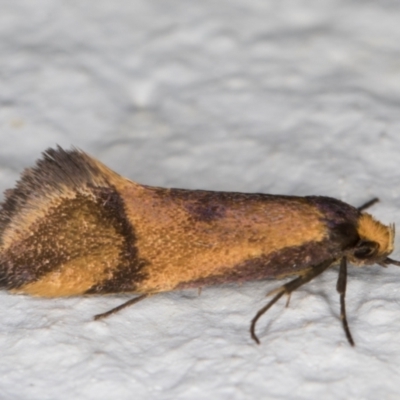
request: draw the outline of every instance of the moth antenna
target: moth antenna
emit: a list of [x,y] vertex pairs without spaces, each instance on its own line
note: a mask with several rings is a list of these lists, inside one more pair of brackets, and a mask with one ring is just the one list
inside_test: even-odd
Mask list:
[[368,208],[380,201],[379,198],[375,197],[362,205],[358,207],[357,206],[358,211],[363,211]]
[[386,259],[385,257],[384,264],[392,264],[398,266],[400,266],[400,261],[394,260],[388,257]]

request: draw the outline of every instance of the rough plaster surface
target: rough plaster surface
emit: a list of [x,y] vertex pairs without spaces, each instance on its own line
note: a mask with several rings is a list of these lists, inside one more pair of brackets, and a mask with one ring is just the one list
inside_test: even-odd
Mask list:
[[[57,144],[82,148],[122,174],[143,183],[176,187],[295,194],[319,194],[337,197],[357,206],[377,195],[382,201],[370,211],[385,223],[400,222],[400,118],[400,4],[391,1],[287,0],[229,0],[192,2],[180,0],[107,0],[87,1],[35,0],[0,1],[0,191],[12,186],[23,168],[31,165],[43,149]],[[204,289],[199,297],[196,291],[163,294],[144,301],[104,321],[92,322],[91,317],[124,301],[126,296],[45,300],[0,293],[0,399],[322,399],[398,399],[400,395],[400,269],[373,267],[363,269],[350,268],[347,299],[349,320],[357,347],[348,346],[338,319],[337,269],[332,269],[294,294],[289,309],[281,301],[260,322],[257,329],[263,344],[256,346],[248,336],[249,320],[266,301],[265,294],[281,283],[269,281]]]

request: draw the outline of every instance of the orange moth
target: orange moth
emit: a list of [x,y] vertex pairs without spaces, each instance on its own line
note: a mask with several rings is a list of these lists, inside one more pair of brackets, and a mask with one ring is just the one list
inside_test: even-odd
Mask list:
[[318,196],[303,197],[159,188],[139,184],[122,177],[82,151],[76,150],[65,151],[59,147],[46,151],[34,167],[25,171],[14,189],[7,190],[0,211],[0,286],[12,292],[47,297],[70,296],[95,294],[134,293],[139,295],[118,307],[94,318],[102,318],[140,300],[157,293],[186,288],[199,288],[210,285],[272,278],[297,277],[276,290],[273,299],[255,315],[251,325],[251,336],[259,344],[254,328],[257,321],[284,293],[288,295],[332,266],[340,264],[337,288],[340,295],[342,323],[349,343],[354,344],[348,327],[345,310],[347,262],[360,266],[375,264],[383,266],[400,263],[388,257],[393,250],[394,226],[385,226],[364,211],[373,201],[360,208],[355,208],[336,199]]

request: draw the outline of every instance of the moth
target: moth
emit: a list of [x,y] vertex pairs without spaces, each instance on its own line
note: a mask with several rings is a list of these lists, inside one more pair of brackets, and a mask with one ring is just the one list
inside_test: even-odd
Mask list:
[[332,266],[340,264],[337,287],[340,297],[342,324],[349,343],[355,345],[347,323],[345,303],[347,263],[358,266],[400,264],[388,256],[393,252],[394,226],[383,225],[364,210],[376,200],[357,208],[333,198],[318,196],[299,197],[262,194],[159,188],[133,182],[119,175],[82,151],[75,149],[66,151],[59,147],[46,150],[33,168],[25,170],[14,189],[7,190],[0,211],[0,287],[14,293],[50,297],[122,293],[134,293],[138,296],[107,312],[97,315],[95,319],[103,318],[145,298],[162,292],[235,282],[292,277],[296,278],[277,289],[271,301],[257,312],[251,323],[251,337],[259,344],[255,329],[257,320],[284,295],[288,295]]

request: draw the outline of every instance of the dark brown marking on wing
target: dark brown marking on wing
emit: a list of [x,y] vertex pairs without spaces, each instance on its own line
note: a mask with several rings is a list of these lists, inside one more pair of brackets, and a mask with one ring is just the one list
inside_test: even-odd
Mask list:
[[276,278],[293,275],[298,275],[315,265],[319,264],[328,259],[335,259],[339,258],[342,252],[339,246],[335,245],[329,240],[325,240],[320,242],[312,242],[299,246],[286,248],[276,252],[246,260],[232,268],[228,268],[222,273],[213,276],[209,276],[188,282],[184,282],[176,287],[177,289],[190,288],[219,284],[244,282],[254,280],[260,280],[270,278]]
[[[97,260],[98,264],[93,266],[93,273],[100,272],[108,278],[92,287],[89,293],[108,293],[116,291],[117,285],[120,292],[134,290],[135,282],[140,281],[144,276],[140,271],[146,263],[138,257],[133,229],[124,216],[123,203],[116,191],[111,187],[105,188],[89,188],[94,196],[77,193],[75,199],[66,199],[56,206],[48,210],[46,218],[38,221],[31,226],[31,234],[2,253],[0,259],[0,285],[9,289],[18,289],[30,283],[39,281],[47,274],[53,271],[61,271],[64,263],[70,263],[80,259]],[[118,259],[107,259],[108,249],[117,248]],[[77,269],[75,274],[79,276],[81,270]]]
[[116,231],[123,239],[123,244],[120,251],[118,265],[111,270],[112,275],[111,278],[106,279],[87,290],[86,294],[101,294],[114,293],[131,292],[135,291],[138,283],[147,277],[143,272],[143,268],[149,263],[145,260],[140,258],[138,254],[138,250],[135,246],[136,240],[133,226],[129,222],[125,212],[123,200],[115,190],[110,191],[108,188],[95,188],[95,192],[98,200],[103,206],[108,219],[113,223]]
[[356,245],[360,238],[357,230],[359,218],[361,214],[358,209],[348,204],[333,198],[318,196],[309,196],[305,198],[323,212],[323,220],[328,229],[329,237],[333,243],[336,243],[343,251]]
[[192,219],[197,222],[204,222],[209,223],[213,221],[224,217],[226,213],[225,207],[221,204],[209,202],[203,202],[199,201],[197,202],[191,202],[186,205],[186,209]]
[[345,224],[347,225],[351,225],[356,228],[358,223],[358,220],[361,214],[358,209],[348,204],[336,199],[328,197],[320,196],[306,196],[305,198],[312,204],[316,206],[324,215],[324,220],[327,224],[328,228],[334,230],[338,226]]
[[0,263],[0,279],[1,285],[9,289],[14,289],[38,280],[51,271],[59,269],[63,264],[76,258],[85,256],[95,252],[104,245],[104,240],[110,241],[102,236],[99,226],[108,222],[99,207],[87,196],[77,194],[74,199],[66,199],[56,206],[49,209],[45,219],[40,220],[31,226],[31,234],[11,246],[1,254]]
[[166,190],[163,189],[157,193],[162,197],[168,197],[173,202],[189,202],[191,201],[200,203],[213,204],[223,203],[227,204],[242,203],[251,205],[256,203],[269,201],[276,202],[278,198],[284,201],[293,199],[302,202],[307,203],[304,197],[290,196],[279,195],[279,196],[260,193],[222,192],[224,191],[195,190],[170,188]]

